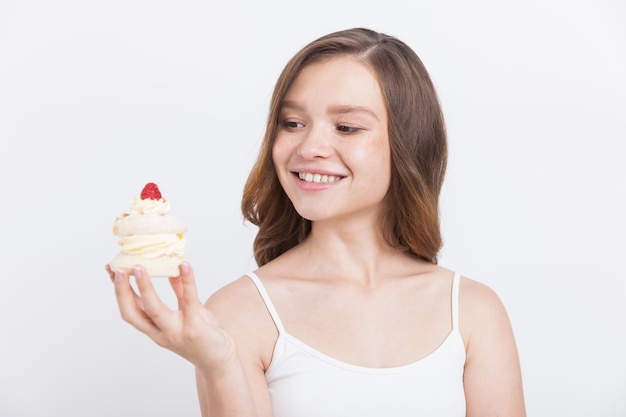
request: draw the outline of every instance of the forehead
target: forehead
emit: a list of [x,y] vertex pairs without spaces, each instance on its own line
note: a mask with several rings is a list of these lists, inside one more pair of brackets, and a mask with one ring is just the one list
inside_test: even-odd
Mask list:
[[291,103],[295,102],[304,105],[308,104],[345,105],[366,106],[377,112],[385,110],[385,105],[378,78],[374,72],[367,66],[351,56],[337,56],[307,64],[300,72],[286,92],[284,100]]

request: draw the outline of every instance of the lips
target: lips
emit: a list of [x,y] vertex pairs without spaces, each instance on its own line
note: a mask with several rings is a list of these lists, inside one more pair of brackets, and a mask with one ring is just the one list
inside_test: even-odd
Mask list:
[[307,182],[318,183],[332,183],[337,181],[343,178],[339,176],[307,172],[298,172],[297,174],[300,180]]

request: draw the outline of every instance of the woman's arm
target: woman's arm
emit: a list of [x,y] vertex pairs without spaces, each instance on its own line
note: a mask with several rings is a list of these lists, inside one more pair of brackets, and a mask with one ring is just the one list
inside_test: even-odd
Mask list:
[[[249,278],[244,277],[230,283],[216,292],[206,301],[205,306],[217,317],[223,328],[236,344],[240,367],[237,373],[244,376],[257,413],[257,417],[272,417],[273,413],[269,391],[265,377],[265,371],[272,359],[274,346],[278,335],[275,325],[255,286]],[[204,411],[209,409],[216,400],[210,389],[212,383],[210,379],[197,368],[196,375],[199,400],[204,417],[215,415]],[[251,414],[241,413],[243,417]]]
[[467,417],[526,417],[519,357],[511,325],[504,306],[496,294],[486,286],[468,279],[463,279],[460,294],[460,329],[465,341],[467,355],[464,376],[464,382],[467,406]]
[[246,373],[233,339],[228,335],[215,315],[198,300],[194,276],[189,264],[183,264],[180,268],[180,277],[169,279],[178,301],[178,310],[173,311],[159,298],[148,275],[143,267],[137,267],[133,271],[137,285],[138,293],[130,286],[129,274],[127,270],[112,271],[107,267],[115,287],[115,291],[121,315],[124,320],[152,339],[157,344],[176,353],[195,365],[202,390],[200,401],[203,416],[219,417],[244,416],[259,416]]
[[260,417],[255,405],[244,370],[240,362],[234,364],[229,370],[220,374],[211,373],[207,374],[203,373],[200,369],[196,368],[196,379],[198,396],[202,417],[243,416]]

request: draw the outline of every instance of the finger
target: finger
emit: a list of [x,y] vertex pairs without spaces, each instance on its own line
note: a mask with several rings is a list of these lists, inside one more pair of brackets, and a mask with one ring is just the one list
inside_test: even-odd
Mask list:
[[[130,279],[127,277],[129,287],[133,302],[134,302],[137,308],[143,312],[144,309],[142,300],[136,293],[130,283]],[[116,283],[116,272],[109,266],[111,265],[106,265],[105,269],[109,272],[111,278],[114,284]],[[120,277],[120,281],[127,278]],[[120,270],[120,272],[124,272],[124,270]],[[129,271],[126,271],[127,276]]]
[[174,292],[177,299],[178,306],[178,310],[181,310],[182,306],[183,290],[182,282],[181,278],[177,277],[170,277],[169,280],[170,285]]
[[187,262],[183,262],[180,266],[180,278],[182,289],[182,296],[180,300],[181,308],[182,312],[189,311],[190,308],[196,308],[199,303],[195,278],[191,265]]
[[135,293],[130,285],[128,275],[128,270],[124,268],[117,268],[114,270],[112,270],[113,274],[113,281],[114,285],[115,293],[118,303],[118,307],[120,307],[120,310],[129,310],[129,307],[135,307],[132,297],[131,293]]
[[130,284],[129,275],[127,269],[122,268],[114,271],[114,279],[115,293],[120,313],[123,319],[137,329],[151,337],[158,330],[153,321],[146,315],[141,298],[135,292]]
[[171,311],[158,295],[148,274],[146,269],[140,265],[136,265],[133,269],[133,273],[143,304],[143,310],[147,315],[158,327],[162,328],[165,320],[167,316]]
[[[131,285],[130,287],[130,291],[132,295],[133,302],[136,304],[137,308],[143,312],[144,309],[142,300],[141,299],[135,292],[132,287]],[[108,264],[104,266],[107,272],[108,272],[111,279],[114,284],[115,284],[116,280],[116,271],[115,271],[111,268],[110,264]],[[128,271],[122,268],[120,271],[122,273],[126,273],[128,276]],[[120,279],[125,279],[122,277],[120,277]]]
[[112,282],[114,282],[115,276],[115,274],[113,270],[111,269],[110,264],[106,264],[105,266],[105,270],[106,270]]

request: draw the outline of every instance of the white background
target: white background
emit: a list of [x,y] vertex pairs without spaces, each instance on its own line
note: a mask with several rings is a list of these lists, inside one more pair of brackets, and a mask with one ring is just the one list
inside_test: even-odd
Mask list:
[[[172,204],[172,212],[189,225],[187,254],[196,269],[202,298],[252,268],[251,243],[255,230],[243,224],[239,209],[242,187],[259,146],[273,84],[286,60],[306,43],[327,32],[361,25],[399,36],[416,50],[430,71],[440,93],[449,129],[450,158],[442,209],[445,244],[440,263],[493,287],[508,307],[519,345],[529,417],[626,417],[626,284],[623,260],[626,247],[624,142],[626,138],[626,4],[620,0],[554,1],[387,1],[237,2],[138,0],[79,1],[0,0],[0,234],[2,271],[0,289],[0,416],[199,416],[192,365],[162,349],[120,319],[112,288],[103,267],[118,251],[111,227],[115,216],[126,210],[145,182],[155,181]],[[170,302],[168,287],[162,279],[158,289]]]

